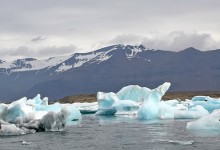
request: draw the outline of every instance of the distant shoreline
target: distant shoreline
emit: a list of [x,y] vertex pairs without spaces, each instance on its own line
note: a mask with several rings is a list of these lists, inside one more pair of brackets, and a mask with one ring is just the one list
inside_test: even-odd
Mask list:
[[[220,91],[196,91],[192,92],[188,91],[190,92],[168,92],[161,98],[164,100],[168,100],[175,99],[179,98],[180,100],[191,99],[192,99],[192,97],[201,95],[202,96],[209,96],[215,98],[220,98]],[[72,103],[81,102],[79,103],[88,102],[97,102],[96,95],[97,94],[81,94],[83,95],[67,96],[61,99],[56,100],[55,102],[66,103]]]

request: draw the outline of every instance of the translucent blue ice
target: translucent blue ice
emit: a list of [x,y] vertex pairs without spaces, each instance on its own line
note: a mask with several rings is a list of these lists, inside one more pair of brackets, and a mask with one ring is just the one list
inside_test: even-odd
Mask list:
[[[165,82],[165,83],[154,89],[150,91],[148,95],[144,100],[141,105],[138,111],[138,117],[141,119],[149,120],[150,119],[157,119],[161,118],[160,111],[161,110],[160,103],[162,97],[166,92],[169,88],[171,84],[167,82]],[[165,103],[164,103],[161,105],[164,109],[166,106],[168,110],[169,108],[165,105],[169,105]],[[171,106],[170,108],[172,109]],[[171,112],[170,109],[169,111]]]
[[97,98],[99,107],[97,113],[95,114],[108,115],[114,115],[115,113],[120,114],[119,112],[132,112],[132,115],[136,110],[136,113],[140,119],[146,119],[167,118],[173,118],[173,111],[172,107],[164,102],[160,102],[162,97],[169,88],[171,84],[167,82],[162,85],[152,90],[148,88],[144,87],[141,87],[137,85],[133,85],[127,86],[123,88],[117,93],[116,94],[111,92],[111,93],[98,92],[97,94]]
[[217,109],[220,109],[220,99],[210,98],[212,97],[206,96],[196,96],[192,98],[192,103],[194,104],[190,107],[193,107],[199,105],[203,106],[204,108],[210,112],[212,112]]

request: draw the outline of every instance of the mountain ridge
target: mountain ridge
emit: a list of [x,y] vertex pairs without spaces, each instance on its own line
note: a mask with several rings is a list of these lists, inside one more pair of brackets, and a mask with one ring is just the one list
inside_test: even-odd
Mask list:
[[106,47],[91,52],[83,53],[77,53],[67,56],[50,57],[49,59],[39,60],[32,58],[19,59],[7,64],[7,62],[0,63],[0,90],[2,93],[0,96],[0,100],[8,100],[17,99],[24,96],[32,97],[39,93],[45,96],[49,96],[52,100],[64,97],[64,96],[82,94],[96,93],[98,91],[113,92],[118,90],[124,86],[131,84],[136,84],[153,88],[166,81],[172,82],[171,91],[197,91],[201,90],[205,91],[210,90],[220,90],[220,82],[218,78],[220,74],[220,50],[208,51],[204,52],[191,47],[178,52],[160,50],[148,49],[142,45],[136,46],[119,44]]

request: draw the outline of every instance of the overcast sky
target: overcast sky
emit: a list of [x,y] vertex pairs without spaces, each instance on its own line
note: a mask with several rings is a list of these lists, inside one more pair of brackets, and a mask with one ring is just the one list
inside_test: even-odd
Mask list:
[[155,49],[161,49],[178,51],[191,46],[201,50],[215,49],[220,48],[220,0],[4,0],[0,0],[0,59],[10,61],[17,58],[34,57],[40,59],[46,58],[51,56],[66,55],[76,52],[84,52],[94,50],[98,48],[114,44],[129,44],[136,45],[143,44],[146,48]]

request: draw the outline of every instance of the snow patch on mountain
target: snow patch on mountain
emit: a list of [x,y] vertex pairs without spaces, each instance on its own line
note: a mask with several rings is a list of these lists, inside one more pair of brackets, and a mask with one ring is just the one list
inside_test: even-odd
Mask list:
[[20,72],[27,71],[38,70],[46,68],[49,68],[57,65],[70,58],[72,56],[62,56],[58,57],[54,57],[44,60],[39,60],[30,58],[26,59],[19,59],[12,62],[4,62],[0,64],[0,69],[10,70],[8,71],[13,72]]
[[41,69],[45,69],[49,70],[52,67],[57,66],[55,72],[63,72],[73,68],[77,68],[83,66],[87,66],[91,64],[98,64],[102,62],[106,61],[112,57],[112,55],[117,54],[116,50],[117,51],[123,51],[123,53],[125,53],[127,59],[131,59],[136,57],[138,53],[145,51],[146,49],[143,45],[137,46],[126,45],[118,44],[119,45],[115,45],[103,48],[92,52],[82,53],[76,53],[70,56],[51,57],[51,58],[43,60],[39,60],[32,58],[19,59],[12,62],[8,62],[0,61],[0,71],[9,74],[15,72],[20,72],[37,70],[36,75]]
[[141,46],[143,45],[137,46],[128,46],[130,45],[126,46],[126,49],[130,49],[131,53],[127,54],[129,53],[126,53],[127,58],[130,58],[128,59],[133,58],[138,54],[138,53],[144,51],[142,50],[146,50],[145,47]]
[[68,70],[74,67],[72,66],[74,65],[66,65],[65,62],[63,63],[62,64],[59,68],[54,71],[57,72],[63,72]]
[[98,63],[108,60],[110,58],[111,58],[112,55],[108,54],[112,51],[117,50],[117,48],[115,47],[107,51],[103,51],[95,52],[84,54],[82,56],[82,54],[75,57],[76,61],[73,66],[74,68],[78,67],[82,67],[81,66],[87,63],[91,64],[94,63]]

